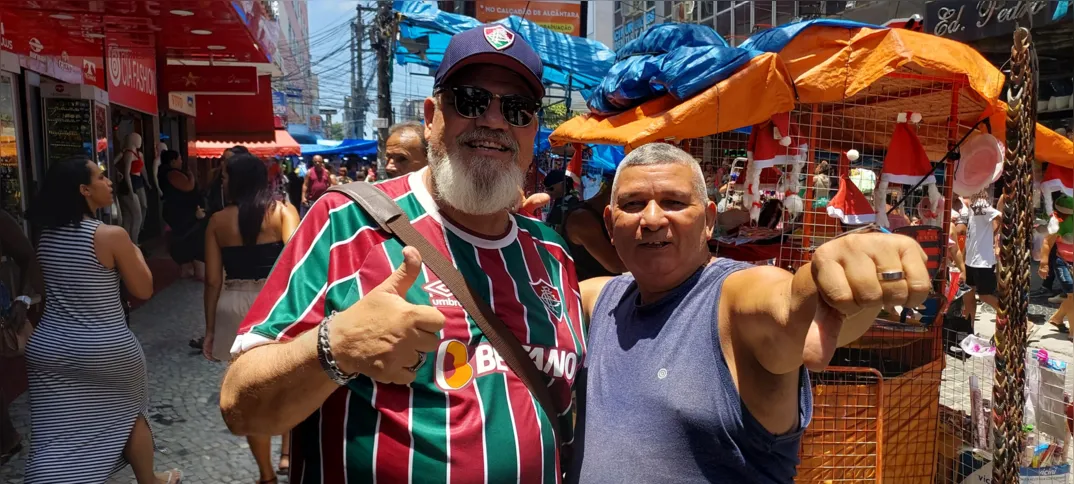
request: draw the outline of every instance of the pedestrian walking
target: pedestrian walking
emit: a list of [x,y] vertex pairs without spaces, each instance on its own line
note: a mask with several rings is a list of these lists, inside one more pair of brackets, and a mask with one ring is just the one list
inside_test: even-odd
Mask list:
[[584,358],[585,344],[573,264],[554,231],[534,220],[509,213],[519,202],[522,183],[532,162],[537,115],[544,92],[540,58],[520,35],[501,25],[487,25],[454,35],[435,76],[433,95],[425,100],[425,131],[429,144],[429,168],[375,185],[403,209],[415,229],[491,309],[530,356],[521,363],[533,364],[551,380],[540,394],[550,393],[557,417],[549,418],[524,381],[502,361],[506,340],[489,338],[475,322],[480,315],[464,310],[461,296],[449,289],[455,273],[437,273],[422,266],[423,256],[381,229],[367,212],[340,192],[329,192],[314,204],[284,251],[242,326],[232,351],[236,356],[223,382],[220,405],[229,429],[239,434],[293,432],[290,483],[409,482],[449,479],[459,482],[516,482],[521,475],[538,482],[558,482],[562,468],[555,438],[569,443],[571,385]]
[[[1051,218],[1048,228],[1049,235],[1044,239],[1040,252],[1041,260],[1039,270],[1040,277],[1045,277],[1050,273],[1054,273],[1061,285],[1063,298],[1057,312],[1052,315],[1048,322],[1054,326],[1060,333],[1070,333],[1069,327],[1063,320],[1074,318],[1074,276],[1072,276],[1072,267],[1074,267],[1074,198],[1067,196],[1061,196],[1054,202],[1055,212]],[[1055,261],[1050,261],[1046,258],[1048,253],[1056,253]]]
[[162,164],[158,176],[158,185],[161,189],[162,197],[162,215],[170,230],[169,239],[169,251],[173,260],[180,265],[182,277],[203,276],[203,272],[196,269],[196,261],[203,260],[203,231],[199,230],[199,221],[205,218],[206,214],[201,205],[201,198],[197,192],[196,180],[188,164],[184,162],[177,151],[167,150],[161,153]]
[[[205,306],[204,310],[206,326],[203,347],[204,356],[211,361],[230,361],[230,349],[240,324],[263,286],[273,265],[298,225],[299,217],[294,206],[276,199],[265,163],[252,154],[232,156],[224,173],[224,179],[230,199],[230,204],[211,218],[206,234],[205,250],[206,260]],[[277,482],[272,463],[270,434],[250,434],[247,439],[260,473],[259,483]],[[289,468],[289,434],[282,431],[283,439],[279,471],[286,472]]]
[[139,484],[178,482],[182,474],[177,470],[154,474],[154,442],[147,420],[148,392],[146,364],[141,345],[127,326],[120,300],[121,279],[134,297],[145,300],[153,295],[152,275],[140,251],[121,227],[106,225],[93,217],[98,210],[112,205],[113,185],[96,163],[85,158],[72,158],[51,164],[31,214],[34,222],[42,229],[37,250],[46,290],[44,314],[26,349],[31,415],[31,446],[26,467],[27,483],[102,483],[129,463]]
[[313,166],[308,170],[303,187],[302,198],[303,207],[309,207],[325,193],[334,183],[332,175],[325,166],[324,160],[321,155],[314,155],[312,159]]
[[[17,368],[15,358],[21,357],[33,328],[37,325],[40,314],[39,307],[40,298],[44,293],[44,283],[33,245],[24,233],[22,225],[6,211],[0,210],[0,363],[5,368]],[[16,396],[8,394],[0,396],[0,466],[22,450],[22,437],[13,426],[8,410],[8,399]]]
[[808,369],[820,370],[828,364],[837,346],[857,340],[873,323],[884,302],[915,307],[923,301],[931,288],[923,250],[909,237],[878,233],[850,235],[821,244],[809,262],[793,274],[781,269],[712,258],[707,245],[716,222],[716,204],[708,199],[701,167],[690,154],[666,143],[653,143],[636,148],[617,166],[607,218],[617,253],[630,272],[619,277],[584,280],[581,290],[585,311],[589,316],[589,353],[580,378],[574,464],[578,483],[660,482],[789,483],[795,476],[801,438],[812,417],[812,399]]
[[999,257],[999,241],[1001,222],[1001,212],[993,207],[989,199],[988,189],[974,195],[967,206],[968,217],[965,258],[967,284],[972,288],[967,296],[972,303],[967,309],[967,317],[971,322],[975,320],[978,299],[996,309],[998,308],[998,300],[995,294],[997,283],[995,266]]

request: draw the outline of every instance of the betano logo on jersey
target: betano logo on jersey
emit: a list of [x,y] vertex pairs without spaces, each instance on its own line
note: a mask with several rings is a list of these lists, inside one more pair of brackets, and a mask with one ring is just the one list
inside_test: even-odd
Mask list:
[[[436,355],[435,364],[435,381],[439,388],[446,391],[458,390],[467,387],[476,378],[495,372],[506,373],[509,369],[494,347],[487,343],[482,343],[476,346],[471,354],[466,344],[458,340],[450,339],[441,342]],[[578,366],[578,355],[574,352],[558,348],[533,345],[522,345],[538,368],[554,378],[563,378],[572,382]]]

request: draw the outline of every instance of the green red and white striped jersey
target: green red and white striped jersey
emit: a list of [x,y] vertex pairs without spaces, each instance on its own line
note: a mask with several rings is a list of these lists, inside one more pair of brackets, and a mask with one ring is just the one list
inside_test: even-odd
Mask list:
[[[521,380],[506,365],[446,286],[427,267],[405,296],[409,302],[438,308],[447,317],[438,349],[419,370],[411,385],[382,384],[361,376],[329,397],[321,408],[292,431],[291,483],[405,483],[558,482],[560,473],[552,425]],[[423,182],[424,170],[376,185],[397,201],[418,231],[455,264],[479,297],[483,297],[524,345],[534,362],[550,377],[557,408],[570,409],[571,389],[585,353],[580,301],[573,262],[558,235],[539,221],[514,215],[507,235],[495,241],[472,236],[442,217]],[[326,314],[350,307],[403,263],[402,244],[378,229],[374,220],[342,194],[329,193],[314,204],[287,245],[242,326],[232,351],[235,356],[259,345],[287,341],[304,332],[314,330]],[[569,410],[558,417],[568,425]]]

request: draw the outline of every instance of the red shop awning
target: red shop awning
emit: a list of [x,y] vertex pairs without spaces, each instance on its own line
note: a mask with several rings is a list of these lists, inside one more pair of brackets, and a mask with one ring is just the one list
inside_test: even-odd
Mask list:
[[273,134],[263,136],[240,134],[217,136],[207,135],[205,139],[196,140],[196,156],[200,158],[219,158],[226,149],[238,145],[245,146],[255,156],[266,158],[276,156],[297,156],[301,154],[300,145],[284,130],[275,130]]

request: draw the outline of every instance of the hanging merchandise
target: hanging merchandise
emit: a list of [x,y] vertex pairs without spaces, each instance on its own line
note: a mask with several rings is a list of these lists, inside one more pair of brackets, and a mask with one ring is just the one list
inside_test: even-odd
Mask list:
[[1060,192],[1068,197],[1074,196],[1074,170],[1060,166],[1056,164],[1050,164],[1045,171],[1039,187],[1039,191],[1043,198],[1045,209],[1045,213],[1050,215],[1054,210],[1052,206],[1052,194],[1056,192]]
[[[873,223],[876,219],[876,214],[868,199],[864,196],[848,175],[840,176],[838,191],[827,205],[827,212],[830,217],[840,219],[845,225],[859,225]],[[843,155],[850,162],[858,160],[858,151],[851,150]]]
[[799,195],[801,170],[804,165],[808,147],[791,125],[789,112],[773,115],[769,121],[753,126],[750,133],[747,148],[747,187],[744,201],[749,207],[751,219],[757,221],[760,215],[762,205],[761,194],[762,171],[779,165],[790,166],[778,183],[776,189],[782,196],[785,209],[793,216],[803,211],[803,204]]
[[953,180],[953,191],[960,196],[970,197],[983,190],[999,179],[1002,173],[1005,154],[1005,149],[1002,143],[991,134],[981,133],[971,137],[960,146],[960,156]]
[[900,113],[897,118],[897,123],[888,148],[881,173],[879,186],[873,193],[873,202],[877,215],[877,224],[887,228],[889,224],[886,214],[886,200],[887,188],[890,183],[913,186],[919,183],[926,184],[928,191],[928,198],[932,204],[931,210],[936,211],[940,200],[940,194],[937,188],[932,166],[925,151],[914,129],[910,127],[908,121],[915,124],[919,123],[923,117],[918,113]]
[[[1074,198],[1064,195],[1056,199],[1054,210],[1051,214],[1047,228],[1050,235],[1059,234],[1066,242],[1074,232],[1074,216],[1070,215],[1074,214]],[[1050,195],[1046,198],[1050,203]]]

